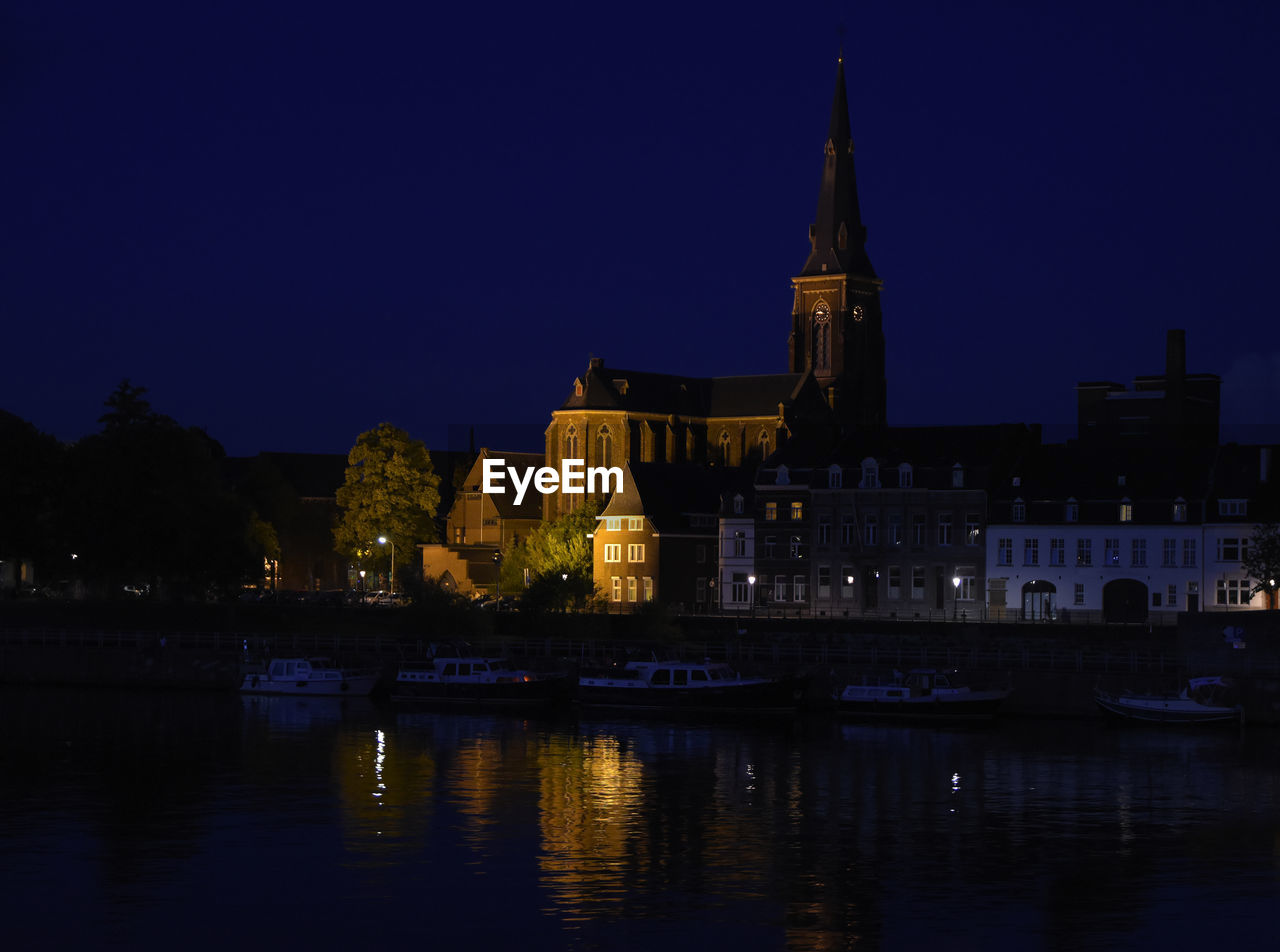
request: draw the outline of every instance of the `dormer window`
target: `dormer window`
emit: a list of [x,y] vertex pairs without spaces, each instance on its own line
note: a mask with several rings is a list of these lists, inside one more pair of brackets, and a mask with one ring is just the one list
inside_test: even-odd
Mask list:
[[574,392],[575,396],[582,396],[584,392],[584,385],[582,380],[579,378],[574,380]]
[[1013,475],[1011,485],[1016,488],[1021,486],[1021,480],[1020,476],[1014,476]]
[[1065,504],[1064,513],[1064,522],[1071,523],[1077,523],[1079,520],[1079,503],[1073,498],[1069,498]]
[[1126,475],[1119,475],[1117,478],[1117,485],[1120,487],[1124,487],[1126,484]]
[[1021,523],[1025,522],[1026,514],[1025,502],[1019,497],[1013,501],[1011,518],[1013,523]]
[[875,459],[871,458],[867,458],[862,461],[861,467],[862,473],[862,480],[859,488],[868,489],[879,488],[878,469],[878,465]]
[[1186,522],[1187,518],[1187,506],[1186,501],[1180,497],[1173,502],[1172,518],[1174,522]]
[[842,481],[843,477],[841,468],[837,465],[833,464],[828,471],[828,486],[832,489],[838,489],[842,488]]
[[962,465],[957,462],[952,469],[951,484],[952,488],[964,488],[964,470]]
[[911,465],[907,463],[899,464],[898,470],[899,478],[899,488],[912,488],[913,484],[913,470]]
[[744,497],[740,494],[738,494],[733,497],[733,510],[734,514],[742,514],[744,510]]
[[776,472],[776,476],[775,485],[789,485],[790,482],[788,468],[784,465],[779,465]]
[[629,385],[627,379],[614,379],[612,382],[615,389],[619,395],[627,395]]
[[1133,507],[1131,502],[1127,497],[1121,500],[1119,508],[1119,521],[1125,523],[1133,521]]

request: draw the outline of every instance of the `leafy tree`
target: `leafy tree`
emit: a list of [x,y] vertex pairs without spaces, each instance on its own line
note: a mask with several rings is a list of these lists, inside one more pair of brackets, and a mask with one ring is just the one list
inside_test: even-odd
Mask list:
[[595,590],[593,579],[593,544],[588,535],[596,531],[601,506],[598,500],[588,496],[583,506],[535,529],[521,544],[509,548],[502,565],[502,584],[505,592],[521,592],[527,569],[529,581],[525,596],[531,607],[564,608],[568,603],[582,607],[591,599]]
[[1250,596],[1262,591],[1265,595],[1267,609],[1275,610],[1277,606],[1277,592],[1280,588],[1277,584],[1280,580],[1280,524],[1272,522],[1255,526],[1252,533],[1246,558],[1242,562],[1242,567],[1254,581]]
[[71,550],[65,537],[65,527],[59,517],[65,477],[65,448],[53,437],[39,432],[35,426],[7,412],[0,411],[0,505],[0,560],[31,559],[35,565],[37,582],[46,579],[53,580],[69,568]]
[[69,451],[69,491],[65,500],[66,538],[88,582],[108,594],[119,595],[124,585],[148,585],[167,594],[203,596],[210,587],[236,588],[247,574],[260,574],[264,540],[254,534],[251,509],[233,493],[225,479],[223,448],[200,428],[184,428],[168,417],[152,412],[144,391],[125,380],[107,400],[102,431],[78,442]]
[[376,541],[382,536],[394,544],[398,564],[407,565],[415,553],[417,543],[436,541],[437,533],[434,518],[440,501],[439,479],[425,445],[389,423],[382,423],[375,429],[361,434],[349,454],[344,484],[336,495],[341,517],[333,535],[336,551],[357,561],[373,561],[377,564],[390,564],[392,545],[381,545]]

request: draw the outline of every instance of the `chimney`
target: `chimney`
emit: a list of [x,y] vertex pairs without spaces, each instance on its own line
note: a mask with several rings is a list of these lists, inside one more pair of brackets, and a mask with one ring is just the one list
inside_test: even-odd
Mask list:
[[596,370],[603,368],[604,364],[603,358],[593,357],[589,361],[589,369]]

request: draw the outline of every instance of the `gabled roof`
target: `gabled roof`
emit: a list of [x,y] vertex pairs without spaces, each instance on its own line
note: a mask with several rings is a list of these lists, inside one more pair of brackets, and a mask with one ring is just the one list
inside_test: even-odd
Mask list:
[[[720,509],[722,490],[739,472],[733,469],[702,467],[690,464],[666,464],[632,463],[624,466],[623,491],[614,493],[600,517],[645,515],[659,532],[673,532],[688,531],[694,528],[690,520],[691,515],[715,517]],[[713,525],[703,530],[715,532]]]
[[559,409],[620,410],[693,418],[776,416],[779,405],[790,406],[798,400],[807,386],[817,387],[809,373],[794,373],[702,378],[607,367],[601,358],[593,358],[585,374],[574,381],[574,388]]
[[486,447],[480,450],[463,483],[462,492],[482,492],[484,463],[486,459],[503,460],[504,492],[487,494],[499,516],[505,519],[531,519],[540,520],[542,515],[542,495],[536,492],[526,492],[520,504],[515,504],[516,493],[511,487],[511,480],[505,471],[510,467],[522,472],[528,469],[536,469],[545,465],[545,455],[540,453],[496,451]]

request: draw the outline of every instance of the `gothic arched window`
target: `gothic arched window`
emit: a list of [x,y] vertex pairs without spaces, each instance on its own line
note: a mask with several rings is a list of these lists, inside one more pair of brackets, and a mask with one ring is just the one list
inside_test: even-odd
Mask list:
[[731,439],[728,431],[722,431],[719,442],[720,462],[726,466],[730,465],[731,447]]
[[564,459],[576,459],[580,458],[578,454],[578,441],[576,427],[571,424],[566,431],[564,443]]
[[599,430],[596,441],[597,445],[596,465],[601,466],[608,467],[612,465],[612,438],[608,426],[604,425]]
[[825,301],[819,301],[813,310],[812,327],[812,338],[813,346],[812,365],[815,372],[825,373],[830,371],[831,363],[831,349],[830,345],[831,335],[831,311]]

